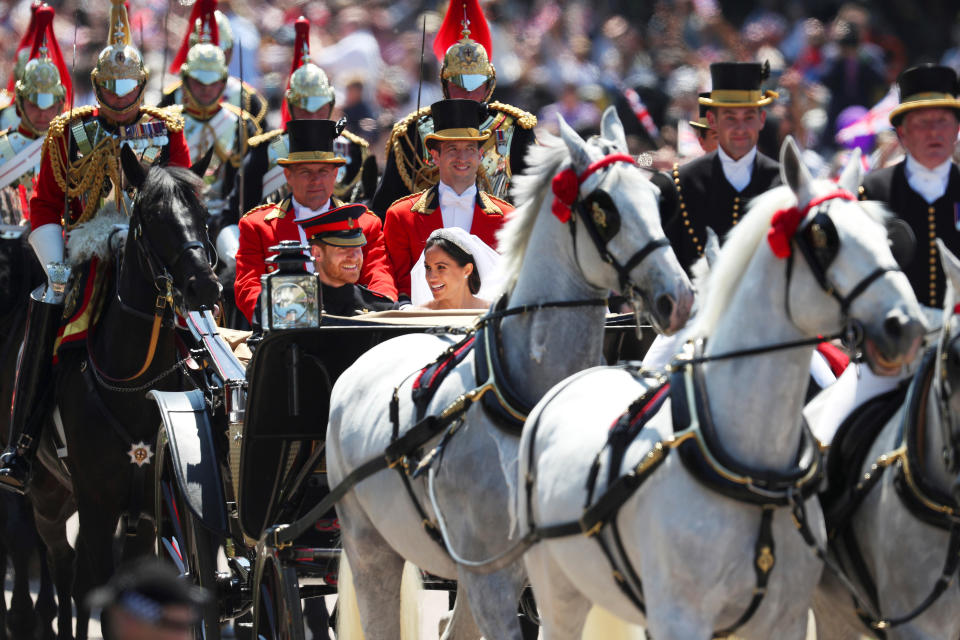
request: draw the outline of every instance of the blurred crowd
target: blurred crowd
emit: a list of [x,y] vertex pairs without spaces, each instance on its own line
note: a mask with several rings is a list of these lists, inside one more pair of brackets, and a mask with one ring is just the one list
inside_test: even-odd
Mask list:
[[[927,0],[921,12],[911,0],[844,2],[828,0],[762,0],[751,2],[727,0],[490,0],[481,2],[491,29],[497,82],[494,98],[538,114],[540,130],[555,131],[558,113],[583,134],[595,130],[604,107],[615,104],[625,124],[634,153],[646,152],[653,166],[666,166],[700,152],[687,121],[697,119],[697,92],[709,90],[709,63],[724,60],[770,62],[769,87],[779,92],[760,143],[760,150],[772,156],[784,136],[791,133],[808,152],[808,165],[825,174],[842,161],[847,150],[857,145],[878,164],[897,156],[896,140],[882,118],[864,134],[837,140],[838,129],[862,119],[888,93],[900,70],[920,62],[943,62],[960,70],[960,7],[955,0]],[[347,116],[349,128],[367,138],[380,158],[392,124],[419,105],[428,105],[441,97],[437,61],[430,46],[447,6],[438,0],[270,0],[221,0],[219,4],[230,20],[240,49],[231,59],[231,72],[261,90],[272,105],[266,128],[280,126],[279,105],[289,72],[296,17],[303,15],[311,20],[313,60],[326,70],[338,92],[336,117]],[[165,70],[185,34],[190,7],[186,0],[129,0],[135,43],[143,50],[151,73],[146,103],[158,102],[162,85],[177,79]],[[78,105],[93,102],[88,73],[106,40],[108,0],[47,0],[57,11],[56,32],[73,73]],[[28,20],[30,0],[5,0],[0,5],[0,71],[5,78],[12,72],[12,54]]]

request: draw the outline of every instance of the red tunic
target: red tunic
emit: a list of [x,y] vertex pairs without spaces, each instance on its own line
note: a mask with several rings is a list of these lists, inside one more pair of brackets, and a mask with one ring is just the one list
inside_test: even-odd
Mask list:
[[[263,205],[248,212],[239,220],[239,245],[236,257],[236,276],[234,288],[236,305],[250,322],[261,288],[260,276],[265,272],[265,259],[275,254],[268,249],[284,240],[300,240],[298,226],[295,222],[292,200],[288,198],[279,203]],[[381,220],[369,210],[358,219],[367,241],[363,248],[363,264],[358,283],[370,289],[396,300],[397,294],[385,252]],[[334,198],[331,206],[341,206],[342,202]]]
[[[45,145],[43,152],[37,185],[30,203],[30,217],[33,228],[52,223],[61,224],[64,211],[64,193],[55,179],[53,167]],[[168,129],[169,166],[190,167],[190,154],[182,132],[182,121],[179,130],[174,131]],[[66,158],[66,137],[71,134],[67,128],[56,143],[60,145],[62,155]],[[75,198],[70,207],[74,215],[79,215],[82,208],[79,201]],[[91,114],[82,118],[85,120],[97,117],[98,109],[94,109]],[[55,142],[48,137],[47,144]],[[137,122],[142,122],[145,114]],[[153,120],[148,115],[146,121]]]
[[[399,199],[387,209],[384,227],[384,236],[387,252],[395,279],[397,289],[401,294],[410,295],[410,271],[424,250],[427,239],[431,232],[443,226],[437,187],[435,186],[422,192]],[[515,208],[509,203],[478,190],[470,233],[477,236],[492,248],[497,249],[496,232],[502,227],[506,215]]]

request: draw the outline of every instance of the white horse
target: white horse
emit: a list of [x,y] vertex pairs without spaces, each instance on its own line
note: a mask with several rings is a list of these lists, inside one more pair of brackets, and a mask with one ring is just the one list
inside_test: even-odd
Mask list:
[[[928,352],[912,382],[907,398],[874,439],[859,470],[860,488],[853,491],[860,507],[827,523],[837,533],[831,540],[831,551],[857,587],[862,613],[869,612],[866,619],[860,620],[853,598],[833,573],[825,571],[814,599],[818,639],[852,638],[873,630],[866,626],[883,620],[894,623],[885,632],[887,638],[960,638],[960,591],[956,587],[956,548],[951,549],[951,526],[960,527],[960,506],[957,489],[959,468],[947,466],[943,452],[948,451],[955,462],[960,454],[960,362],[960,327],[954,306],[960,287],[960,261],[938,240],[942,266],[949,282],[944,304],[942,333],[937,345]],[[953,555],[953,571],[947,566]],[[912,505],[919,505],[920,518]],[[858,554],[863,562],[853,559]]]
[[[590,603],[598,603],[626,621],[644,625],[656,640],[706,639],[717,633],[753,638],[805,638],[812,595],[823,567],[793,525],[790,509],[775,503],[804,504],[810,535],[822,546],[826,535],[817,499],[801,500],[792,491],[814,490],[816,465],[798,461],[798,451],[816,451],[815,443],[800,420],[815,336],[836,332],[848,321],[858,321],[866,336],[866,352],[889,365],[905,360],[917,347],[923,327],[921,311],[905,276],[896,268],[878,212],[869,211],[849,194],[859,183],[859,163],[851,163],[838,186],[826,181],[812,181],[791,139],[781,150],[783,186],[759,197],[721,249],[692,332],[707,342],[701,357],[674,366],[669,388],[654,392],[666,379],[650,380],[628,367],[598,367],[573,376],[549,391],[529,416],[521,439],[516,507],[521,533],[535,529],[545,538],[526,552],[525,561],[539,606],[546,640],[578,638]],[[729,479],[726,488],[740,496],[734,500],[699,482],[680,458],[685,453]],[[645,393],[649,412],[637,421],[610,427]],[[743,350],[778,345],[785,348],[744,354]],[[590,498],[586,485],[595,473],[595,488]],[[744,495],[770,506],[743,502]],[[772,481],[790,475],[783,487]]]
[[[626,154],[623,128],[613,109],[605,111],[602,122],[602,136],[585,142],[562,121],[561,138],[533,148],[528,156],[529,175],[516,178],[514,195],[521,204],[502,230],[499,243],[508,275],[506,308],[515,310],[529,304],[531,310],[487,323],[485,330],[506,374],[487,395],[510,392],[532,405],[550,387],[568,374],[601,362],[606,305],[601,302],[610,289],[635,292],[655,325],[672,334],[686,322],[694,294],[689,281],[666,242],[659,220],[656,190]],[[410,480],[410,490],[426,516],[420,514],[396,470],[385,470],[359,483],[337,506],[345,551],[352,569],[366,639],[397,640],[399,580],[404,559],[433,574],[457,581],[485,638],[520,639],[516,605],[526,579],[519,553],[500,557],[500,569],[481,574],[460,566],[423,526],[441,516],[454,551],[468,561],[500,555],[511,546],[509,511],[520,431],[499,426],[483,407],[468,404],[469,410],[453,423],[455,433],[432,459],[432,483],[441,515],[431,505],[425,473]],[[382,456],[391,439],[390,398],[397,392],[398,434],[404,434],[421,418],[410,396],[414,376],[456,342],[456,337],[414,334],[383,342],[356,361],[337,381],[332,392],[326,456],[332,486],[368,460]],[[475,378],[475,348],[446,377],[422,413],[436,417],[459,398],[486,382]],[[561,220],[564,212],[555,208],[550,179],[566,169],[567,197],[581,203],[568,223]],[[470,624],[459,599],[445,637],[459,637]],[[433,437],[422,449],[430,452],[440,439]],[[411,453],[411,468],[419,462]]]

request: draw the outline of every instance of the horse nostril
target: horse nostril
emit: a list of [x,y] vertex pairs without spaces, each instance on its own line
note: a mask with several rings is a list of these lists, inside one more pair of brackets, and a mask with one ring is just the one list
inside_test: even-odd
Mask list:
[[674,307],[674,301],[668,294],[662,294],[655,299],[655,306],[656,312],[660,318],[668,318],[672,315]]
[[903,329],[903,325],[900,317],[898,316],[889,316],[884,320],[883,325],[884,332],[891,337],[896,339],[901,336]]

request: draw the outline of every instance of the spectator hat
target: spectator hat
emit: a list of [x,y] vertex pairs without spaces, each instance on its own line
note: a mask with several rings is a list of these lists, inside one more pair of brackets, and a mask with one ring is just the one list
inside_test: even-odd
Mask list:
[[956,71],[952,67],[928,64],[908,68],[898,78],[900,97],[900,104],[890,112],[889,119],[894,126],[899,126],[905,113],[912,110],[923,108],[944,108],[953,109],[960,119],[960,87]]
[[709,97],[699,97],[699,103],[708,107],[762,107],[770,104],[778,95],[776,91],[762,89],[763,81],[769,77],[770,69],[769,63],[722,62],[710,64],[712,87]]
[[341,125],[331,120],[314,119],[298,120],[294,119],[287,122],[286,127],[289,143],[289,150],[287,156],[276,161],[281,165],[289,165],[303,163],[314,163],[345,164],[346,160],[334,152],[333,145],[341,130]]

